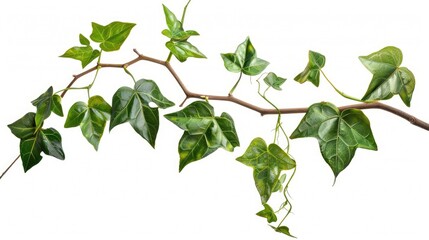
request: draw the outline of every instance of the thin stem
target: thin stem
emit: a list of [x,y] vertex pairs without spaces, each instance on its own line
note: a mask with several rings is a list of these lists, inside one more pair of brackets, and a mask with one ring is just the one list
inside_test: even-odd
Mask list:
[[279,228],[291,212],[292,210],[292,205],[288,199],[287,195],[287,191],[290,183],[294,176],[296,171],[296,167],[295,167],[291,176],[288,181],[283,190],[283,194],[287,202],[284,207],[286,207],[287,203],[289,204],[290,207],[289,207],[288,211],[281,221],[280,222],[277,228]]
[[327,77],[323,71],[323,70],[320,69],[320,71],[329,84],[333,87],[336,92],[345,98],[356,101],[366,103],[374,102],[372,101],[368,101],[356,98],[352,96],[348,95],[341,91],[336,87],[335,86]]
[[242,77],[242,73],[241,71],[238,79],[235,84],[232,88],[229,93],[229,95],[232,95],[239,83]]
[[168,56],[166,60],[166,62],[170,62],[173,55],[174,54],[170,51]]
[[189,0],[185,6],[183,10],[182,16],[181,18],[182,28],[184,24],[184,21],[186,13],[187,8],[191,1],[192,0]]
[[20,157],[20,155],[18,155],[15,159],[9,166],[2,174],[0,177],[0,179],[4,176],[15,163]]
[[84,86],[86,87],[75,87],[65,88],[58,91],[53,94],[58,94],[58,93],[70,90],[87,90],[88,88],[88,86]]
[[126,66],[123,67],[123,68],[126,73],[131,77],[134,82],[135,84],[136,82],[136,81],[132,73],[128,70]]

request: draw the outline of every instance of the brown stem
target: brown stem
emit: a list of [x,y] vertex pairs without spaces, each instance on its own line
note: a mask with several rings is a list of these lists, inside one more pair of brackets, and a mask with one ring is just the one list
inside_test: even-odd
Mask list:
[[18,155],[15,159],[9,166],[2,174],[0,177],[0,180],[8,171],[15,163],[20,157],[20,155]]

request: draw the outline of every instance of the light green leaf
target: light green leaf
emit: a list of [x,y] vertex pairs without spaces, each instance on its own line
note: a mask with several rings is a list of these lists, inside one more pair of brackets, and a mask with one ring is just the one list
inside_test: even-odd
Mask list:
[[237,59],[236,55],[233,53],[227,53],[225,54],[221,54],[222,60],[223,58],[225,68],[229,71],[234,73],[238,73],[241,72],[241,66]]
[[219,148],[223,148],[228,151],[233,151],[236,146],[239,146],[239,140],[235,128],[233,120],[227,113],[223,113],[220,117],[215,117],[213,107],[205,101],[197,101],[192,103],[180,111],[165,115],[166,118],[185,131],[179,143],[179,155],[180,157],[179,172],[188,164],[192,162],[197,161],[207,156],[215,151]]
[[280,91],[281,89],[282,91],[281,86],[286,80],[286,78],[282,78],[277,76],[275,73],[271,72],[264,78],[264,82],[269,86],[275,89]]
[[41,155],[42,149],[42,140],[40,136],[38,131],[36,134],[30,137],[25,139],[21,139],[20,144],[20,155],[22,160],[24,171],[26,172],[41,161],[42,157]]
[[64,127],[67,128],[76,127],[80,125],[88,109],[87,104],[83,102],[77,102],[73,104],[69,110]]
[[148,105],[152,102],[161,108],[167,108],[172,106],[175,104],[165,97],[164,97],[155,82],[151,80],[142,79],[137,81],[133,89],[126,87],[119,88],[114,95],[112,101],[112,113],[110,125],[110,131],[116,126],[128,121],[135,131],[146,140],[154,147],[157,134],[159,127],[159,115],[158,108],[153,108]]
[[260,74],[269,64],[269,62],[259,58],[255,58],[249,62],[247,66],[246,64],[242,69],[243,73],[250,76],[254,76]]
[[37,128],[41,126],[45,119],[46,119],[50,116],[52,109],[52,105],[53,99],[52,101],[53,93],[53,88],[49,87],[47,91],[42,94],[36,99],[32,101],[32,103],[37,109],[35,119],[36,126]]
[[48,128],[50,129],[45,129],[41,130],[40,135],[42,139],[41,147],[43,152],[48,155],[52,156],[58,159],[63,160],[65,159],[65,155],[63,151],[62,144],[61,136],[59,132],[53,128]]
[[70,58],[81,61],[82,68],[84,68],[95,59],[99,57],[100,53],[100,51],[99,50],[95,50],[90,46],[77,46],[69,49],[62,55],[59,57]]
[[415,78],[412,72],[408,68],[400,67],[403,58],[401,50],[393,46],[389,46],[382,49],[367,56],[358,57],[362,63],[373,75],[371,82],[362,100],[384,100],[389,99],[398,93],[405,105],[410,106],[412,96],[415,86]]
[[36,130],[35,119],[36,114],[32,112],[26,113],[23,117],[12,123],[8,125],[8,126],[11,131],[17,138],[24,139],[28,138],[34,135]]
[[362,111],[355,109],[348,109],[341,111],[331,103],[324,103],[312,104],[298,126],[292,134],[291,138],[313,137],[317,139],[319,143],[322,156],[331,168],[335,177],[349,165],[354,155],[357,148],[362,148],[372,150],[377,150],[377,146],[372,133],[369,120]]
[[277,221],[277,217],[275,213],[271,207],[267,204],[264,203],[263,206],[264,206],[264,210],[259,211],[256,215],[261,217],[266,218],[268,223],[275,222]]
[[187,41],[183,42],[167,41],[166,46],[180,62],[182,62],[186,61],[188,57],[201,58],[206,58],[206,56],[197,49],[197,48]]
[[92,25],[93,30],[90,38],[95,42],[100,43],[100,48],[105,51],[114,51],[119,50],[122,45],[129,35],[132,29],[136,25],[133,23],[120,22],[116,21],[104,26],[93,22]]
[[262,138],[254,138],[243,155],[237,158],[238,161],[254,169],[253,174],[256,187],[260,195],[262,204],[267,203],[273,191],[277,188],[276,186],[280,180],[279,178],[282,170],[289,170],[295,168],[296,164],[294,159],[293,159],[277,145],[273,143],[268,146]]
[[171,12],[163,3],[163,8],[166,20],[167,25],[170,31],[174,33],[174,32],[183,31],[182,24],[177,18],[173,12]]
[[89,39],[87,39],[84,35],[80,34],[79,35],[79,41],[82,45],[86,46],[90,46],[90,42]]
[[303,83],[309,81],[315,85],[317,87],[319,86],[320,80],[320,71],[324,66],[326,61],[325,56],[319,53],[313,51],[309,51],[308,55],[309,59],[309,61],[306,67],[303,72],[302,72],[295,77],[294,80],[300,83]]
[[271,228],[273,228],[276,232],[285,234],[286,235],[290,237],[296,238],[295,236],[291,235],[289,228],[287,226],[283,226],[277,227],[271,226]]

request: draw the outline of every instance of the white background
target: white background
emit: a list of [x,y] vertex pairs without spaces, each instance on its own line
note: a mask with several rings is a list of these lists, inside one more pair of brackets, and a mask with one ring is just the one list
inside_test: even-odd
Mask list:
[[[162,117],[155,151],[125,123],[103,136],[98,152],[83,138],[78,128],[63,129],[64,119],[54,116],[44,124],[58,129],[62,134],[66,160],[60,161],[47,156],[25,175],[19,161],[0,182],[0,239],[287,239],[268,227],[265,220],[254,215],[261,208],[258,194],[254,186],[251,169],[234,160],[243,153],[252,139],[259,136],[271,142],[275,116],[261,117],[256,113],[233,104],[211,101],[219,116],[223,110],[230,113],[235,120],[241,143],[234,153],[219,150],[207,158],[188,166],[179,175],[177,145],[182,132]],[[225,70],[219,54],[235,51],[236,46],[250,36],[259,56],[271,62],[267,70],[288,78],[281,93],[272,91],[272,99],[280,107],[305,107],[315,102],[328,101],[340,105],[353,103],[338,96],[324,80],[318,89],[309,83],[301,85],[293,81],[293,77],[305,67],[308,50],[318,51],[327,57],[325,72],[336,85],[346,93],[359,97],[365,92],[371,76],[357,58],[391,45],[401,48],[404,54],[403,65],[414,71],[417,81],[411,108],[406,108],[397,96],[388,103],[429,121],[427,69],[428,17],[424,1],[274,1],[202,1],[194,0],[189,7],[184,28],[197,30],[202,36],[189,39],[207,56],[208,60],[192,59],[183,64],[173,59],[172,64],[190,90],[208,94],[227,94],[238,76]],[[427,146],[429,142],[429,134],[386,112],[367,110],[379,148],[378,152],[358,149],[352,163],[339,177],[332,188],[333,174],[322,158],[316,140],[309,138],[292,141],[291,152],[298,164],[296,176],[290,187],[294,209],[293,214],[285,221],[293,234],[304,240],[321,239],[428,239],[427,227],[429,210]],[[103,63],[122,63],[134,58],[133,47],[149,56],[165,59],[168,53],[164,46],[166,38],[159,33],[166,27],[160,1],[26,1],[3,2],[0,12],[1,110],[0,126],[1,172],[17,156],[19,140],[14,137],[6,126],[35,108],[29,103],[52,85],[56,91],[66,86],[73,75],[81,71],[79,61],[57,58],[68,48],[79,44],[78,34],[90,35],[92,21],[105,25],[113,21],[124,21],[138,23],[119,52],[103,54]],[[185,98],[176,82],[163,67],[149,63],[139,63],[129,68],[136,77],[156,80],[165,95],[178,104]],[[101,94],[110,103],[112,94],[121,86],[132,86],[132,80],[119,69],[102,69],[91,94]],[[236,96],[261,106],[266,106],[256,95],[256,83],[246,77],[235,92]],[[86,101],[86,92],[68,92],[63,102],[65,112],[76,100]],[[285,127],[290,135],[302,117],[301,115],[283,115]],[[186,1],[166,0],[165,4],[179,16]],[[83,86],[93,79],[91,75],[79,80],[77,86]],[[177,106],[160,112],[165,114],[181,109]]]

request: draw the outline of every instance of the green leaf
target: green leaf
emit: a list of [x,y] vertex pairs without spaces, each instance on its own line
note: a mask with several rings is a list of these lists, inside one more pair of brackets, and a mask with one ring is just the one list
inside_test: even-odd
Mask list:
[[17,138],[24,139],[28,138],[34,135],[36,131],[35,118],[36,114],[32,112],[26,113],[23,117],[12,123],[8,125],[8,126],[11,131]]
[[93,146],[98,151],[98,146],[104,131],[105,126],[110,117],[111,108],[109,104],[100,96],[92,96],[88,101],[88,105],[83,102],[77,102],[73,104],[69,111],[64,128],[67,128],[80,126],[83,135]]
[[182,62],[186,61],[188,57],[201,58],[206,58],[206,56],[202,53],[194,46],[190,43],[185,41],[186,42],[167,41],[166,46],[180,62]]
[[309,57],[309,61],[306,67],[303,72],[302,72],[295,77],[294,80],[300,83],[303,83],[309,81],[315,85],[317,87],[319,86],[320,78],[320,71],[324,66],[326,61],[325,56],[319,53],[313,51],[309,51],[308,56]]
[[276,232],[285,234],[286,235],[290,237],[296,238],[296,237],[290,234],[290,231],[288,227],[286,226],[281,226],[277,227],[271,226]]
[[177,32],[181,30],[183,31],[182,27],[182,23],[178,20],[174,13],[172,12],[163,4],[163,8],[166,20],[167,25],[170,31],[174,33],[175,32]]
[[403,58],[401,50],[395,47],[390,46],[382,49],[367,56],[358,57],[362,63],[373,75],[371,82],[362,100],[385,100],[391,98],[398,93],[405,105],[410,106],[412,96],[415,86],[415,78],[412,72],[408,68],[400,67]]
[[69,49],[62,55],[59,57],[70,58],[81,61],[82,68],[84,68],[95,59],[99,57],[100,56],[100,52],[99,50],[95,50],[90,46],[76,46]]
[[261,217],[266,218],[268,223],[275,222],[277,221],[277,217],[272,208],[267,204],[263,204],[264,208],[264,210],[259,211],[256,215]]
[[63,151],[61,139],[61,136],[59,132],[53,128],[48,128],[50,129],[45,129],[41,130],[40,135],[42,139],[41,147],[42,151],[46,154],[57,158],[61,160],[65,160],[65,155]]
[[61,117],[63,117],[64,116],[62,107],[61,102],[62,99],[61,98],[59,95],[55,94],[52,98],[52,112]]
[[164,97],[155,82],[151,80],[142,79],[137,81],[133,89],[126,87],[122,87],[117,90],[112,99],[112,113],[110,125],[110,131],[116,126],[128,121],[135,131],[146,140],[154,147],[157,134],[159,127],[159,117],[158,108],[153,108],[148,105],[152,102],[161,108],[167,108],[172,106],[175,104],[165,97]]
[[134,23],[118,22],[116,21],[104,26],[93,22],[92,25],[93,30],[90,37],[94,42],[100,43],[100,48],[105,51],[114,51],[119,50],[122,45],[127,38],[135,24]]
[[215,151],[219,148],[223,148],[228,151],[233,151],[236,146],[239,146],[239,140],[235,128],[233,120],[227,113],[222,113],[220,117],[215,117],[213,108],[209,103],[202,101],[197,101],[192,103],[180,111],[165,115],[166,118],[185,131],[179,142],[179,154],[180,158],[179,171],[182,171],[185,166],[192,162],[197,161],[207,156]]
[[53,88],[49,87],[47,91],[42,94],[36,99],[32,101],[32,103],[37,109],[35,118],[36,128],[40,127],[45,119],[46,119],[50,116],[52,109]]
[[89,38],[88,40],[84,35],[80,34],[79,35],[79,40],[81,44],[85,46],[89,46],[90,44]]
[[242,72],[247,75],[252,76],[260,74],[270,63],[266,61],[257,57],[256,51],[248,36],[245,41],[239,45],[234,53],[221,54],[225,66],[228,71],[235,72]]
[[372,150],[377,150],[377,146],[370,127],[370,122],[363,112],[357,109],[348,109],[341,111],[331,103],[316,103],[310,107],[298,126],[292,134],[291,138],[313,137],[317,139],[319,143],[322,156],[331,168],[335,177],[349,165],[354,155],[357,148],[362,148]]
[[254,169],[253,174],[256,187],[260,195],[263,204],[269,200],[272,192],[274,192],[279,181],[280,174],[282,170],[289,170],[295,168],[296,164],[294,160],[277,145],[273,143],[268,146],[262,138],[254,138],[243,155],[237,158],[238,161]]
[[42,149],[42,140],[39,135],[39,131],[36,134],[32,136],[25,139],[21,139],[20,144],[20,155],[22,160],[24,171],[26,172],[41,161],[42,157],[41,155]]
[[286,78],[282,78],[277,76],[275,73],[271,72],[264,78],[264,82],[269,86],[277,90],[282,90],[280,86],[286,81]]

